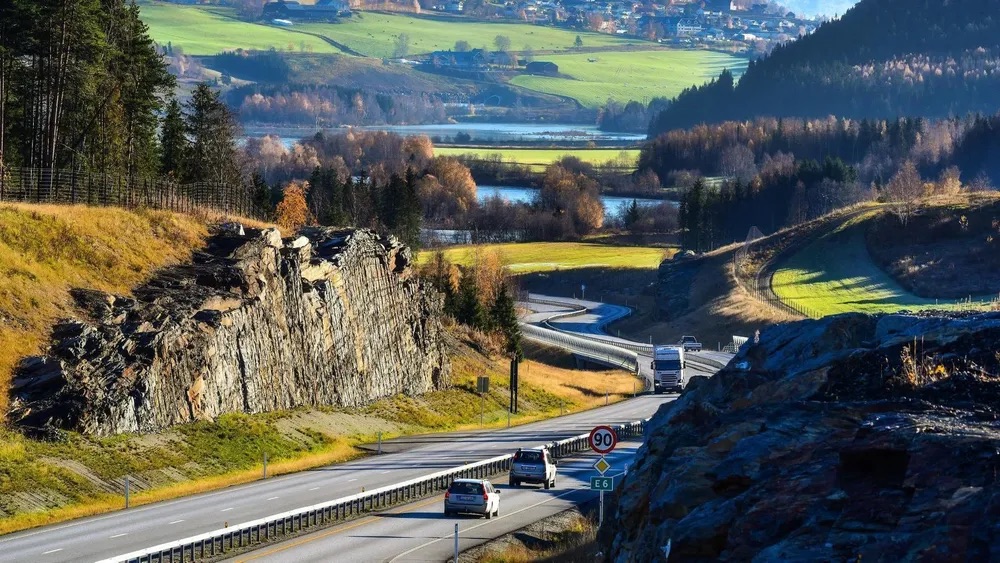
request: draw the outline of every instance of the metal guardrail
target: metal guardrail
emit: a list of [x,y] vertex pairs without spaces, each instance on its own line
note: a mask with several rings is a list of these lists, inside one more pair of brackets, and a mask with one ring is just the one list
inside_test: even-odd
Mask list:
[[[639,355],[652,357],[654,345],[629,342],[625,342],[608,335],[590,334],[564,330],[551,325],[550,322],[557,319],[573,317],[588,312],[587,308],[576,304],[535,298],[529,294],[527,298],[530,302],[555,306],[575,308],[570,311],[557,313],[547,318],[542,324],[548,329],[566,335],[630,351]],[[725,363],[711,358],[701,357],[689,357],[686,362],[710,369],[721,369],[725,367]],[[535,325],[522,325],[522,329],[528,326]]]
[[722,351],[725,352],[734,354],[738,351],[740,347],[748,341],[748,337],[733,335],[731,343],[722,348]]
[[[397,484],[243,523],[230,527],[128,553],[103,560],[98,563],[154,563],[196,561],[216,558],[226,553],[274,540],[302,531],[312,530],[342,522],[378,510],[428,497],[448,488],[456,478],[487,478],[509,472],[513,455],[508,454],[428,475]],[[554,456],[561,457],[588,449],[588,433],[547,444]],[[647,419],[614,426],[619,438],[631,438],[643,435]]]
[[633,373],[639,373],[639,359],[636,353],[616,346],[578,336],[574,333],[563,332],[524,323],[521,327],[523,337],[529,340],[570,350],[577,355],[608,366],[625,368]]

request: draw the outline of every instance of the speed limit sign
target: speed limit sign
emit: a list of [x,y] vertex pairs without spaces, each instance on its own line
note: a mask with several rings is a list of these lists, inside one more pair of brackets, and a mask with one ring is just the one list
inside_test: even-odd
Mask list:
[[614,450],[618,440],[616,433],[610,426],[598,426],[593,429],[590,434],[588,439],[591,449],[600,454],[607,454]]

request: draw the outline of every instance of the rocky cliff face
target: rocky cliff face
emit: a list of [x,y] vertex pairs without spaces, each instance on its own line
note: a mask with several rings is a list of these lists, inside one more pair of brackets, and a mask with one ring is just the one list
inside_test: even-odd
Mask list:
[[451,372],[438,325],[443,301],[437,293],[411,276],[409,249],[368,231],[313,230],[296,239],[283,241],[275,229],[245,232],[240,228],[216,235],[192,263],[163,271],[129,298],[94,292],[77,292],[76,297],[91,318],[63,322],[53,331],[53,344],[47,356],[26,360],[12,386],[12,419],[27,427],[55,427],[102,435],[124,432],[147,432],[232,411],[259,412],[309,405],[355,406],[400,393],[415,395],[446,385]]
[[846,315],[775,326],[761,333],[759,343],[748,343],[726,369],[660,409],[653,421],[636,463],[623,484],[618,512],[600,534],[607,554],[616,562],[669,561],[1000,561],[1000,313],[960,317],[939,317]]

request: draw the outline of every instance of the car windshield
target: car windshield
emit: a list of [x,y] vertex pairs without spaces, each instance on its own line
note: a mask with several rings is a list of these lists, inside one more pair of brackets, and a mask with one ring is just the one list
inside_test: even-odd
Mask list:
[[690,336],[686,336],[681,339],[685,342],[695,342],[696,340],[694,337]]
[[481,483],[465,482],[454,482],[449,489],[450,492],[454,494],[483,494],[483,487]]
[[674,359],[670,360],[656,360],[654,364],[654,369],[660,371],[668,371],[677,370],[681,369],[681,365],[679,360]]
[[542,453],[538,451],[524,451],[516,453],[514,459],[517,461],[523,463],[537,463],[542,461]]

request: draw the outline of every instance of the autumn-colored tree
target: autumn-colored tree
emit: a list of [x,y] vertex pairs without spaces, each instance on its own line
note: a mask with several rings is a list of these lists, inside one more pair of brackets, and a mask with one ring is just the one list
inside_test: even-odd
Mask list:
[[442,222],[453,222],[461,218],[477,205],[477,187],[468,168],[454,157],[438,157],[429,165],[428,172],[418,183],[417,188],[424,211],[424,216],[430,220]]
[[923,194],[923,181],[913,161],[905,161],[898,171],[890,180],[884,190],[887,202],[892,204],[892,211],[899,219],[904,228],[916,212],[918,201]]
[[408,136],[403,142],[403,153],[407,161],[408,165],[418,169],[424,168],[434,157],[434,148],[430,138],[425,135]]
[[283,197],[276,210],[277,223],[289,233],[295,232],[310,222],[310,216],[306,198],[306,194],[308,190],[308,182],[291,182],[283,189]]
[[958,193],[962,190],[962,185],[960,177],[961,173],[957,166],[950,166],[941,172],[936,187],[936,193],[943,195],[953,195]]
[[509,270],[506,257],[496,247],[476,246],[474,250],[473,264],[467,274],[475,277],[476,284],[480,306],[486,311],[491,307],[498,293],[504,285],[509,277]]

